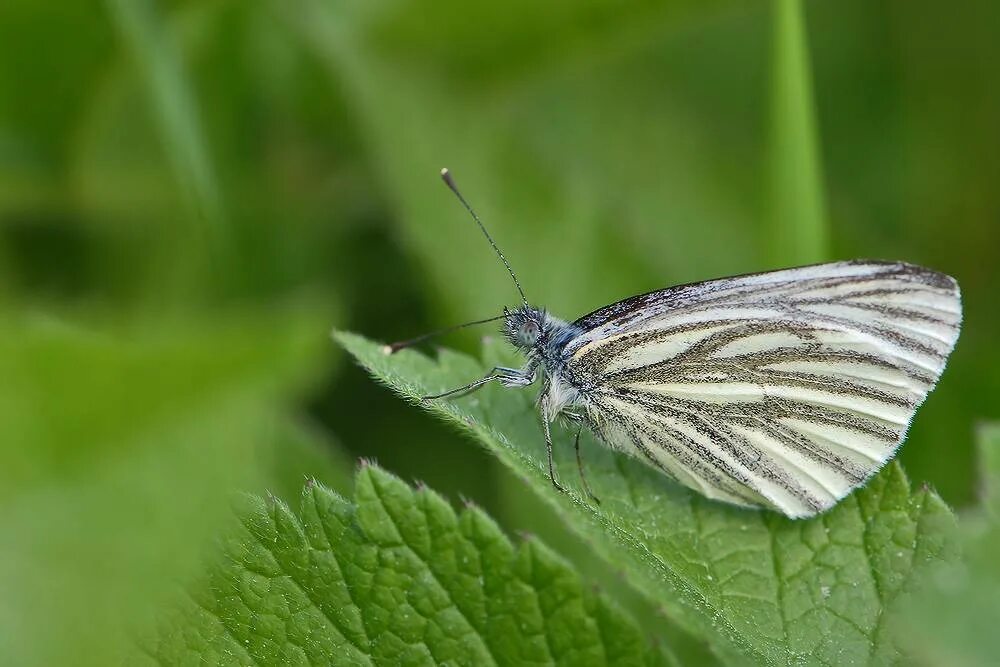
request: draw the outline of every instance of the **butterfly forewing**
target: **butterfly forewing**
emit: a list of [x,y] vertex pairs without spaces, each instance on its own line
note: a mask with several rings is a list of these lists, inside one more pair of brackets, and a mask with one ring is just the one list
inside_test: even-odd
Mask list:
[[828,508],[879,469],[896,451],[915,411],[938,379],[958,335],[962,311],[956,281],[943,274],[903,263],[843,262],[736,277],[681,286],[627,299],[583,317],[573,324],[580,333],[565,345],[569,373],[587,388],[589,415],[595,429],[607,442],[634,455],[707,496],[736,503],[771,507],[791,516],[807,516]]

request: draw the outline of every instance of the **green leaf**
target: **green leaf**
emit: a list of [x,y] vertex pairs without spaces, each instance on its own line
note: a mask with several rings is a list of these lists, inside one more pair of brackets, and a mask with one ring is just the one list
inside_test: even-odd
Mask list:
[[[569,493],[555,493],[548,478],[542,437],[531,392],[489,387],[462,400],[426,402],[425,407],[467,428],[555,508],[565,521],[607,560],[624,569],[627,580],[664,608],[671,619],[688,631],[706,637],[725,660],[767,663],[863,664],[892,662],[900,653],[885,624],[886,610],[928,564],[950,556],[947,528],[954,519],[939,497],[925,489],[912,494],[901,468],[896,463],[831,511],[810,521],[791,521],[775,514],[736,508],[709,501],[672,483],[639,462],[612,452],[587,436],[582,444],[590,483],[602,501],[599,507],[587,502],[577,483],[571,430],[555,426],[554,441],[558,474]],[[495,364],[511,365],[517,361],[497,343],[486,344],[486,364],[443,350],[437,362],[410,350],[387,356],[381,346],[354,335],[338,333],[335,337],[377,378],[410,399],[463,385]]]
[[623,573],[617,564],[602,559],[581,536],[571,530],[551,506],[536,494],[525,492],[523,481],[506,468],[497,476],[502,500],[498,519],[502,525],[515,526],[520,530],[543,536],[547,545],[559,553],[566,554],[582,577],[613,593],[614,601],[631,615],[648,635],[656,637],[670,647],[670,652],[679,664],[703,667],[717,667],[721,663],[711,651],[707,642],[684,631],[668,619],[661,609],[660,605],[627,584]]
[[997,566],[997,555],[1000,551],[1000,424],[990,424],[979,431],[979,447],[981,456],[982,502],[980,507],[963,516],[959,526],[963,555],[963,560],[937,569],[926,590],[906,600],[898,635],[910,645],[915,664],[933,666],[971,667],[994,664],[1000,652],[1000,638],[996,631],[996,619],[1000,617],[1000,570]]
[[362,665],[435,664],[479,665],[562,664],[571,665],[664,664],[659,652],[650,649],[635,625],[603,597],[586,588],[568,564],[533,537],[515,547],[486,514],[472,505],[457,514],[442,497],[420,485],[416,490],[373,465],[363,465],[356,477],[353,504],[318,484],[306,484],[298,514],[274,498],[245,497],[236,510],[242,528],[225,542],[225,554],[200,587],[192,591],[163,621],[158,633],[144,644],[147,654],[160,664],[354,664]]

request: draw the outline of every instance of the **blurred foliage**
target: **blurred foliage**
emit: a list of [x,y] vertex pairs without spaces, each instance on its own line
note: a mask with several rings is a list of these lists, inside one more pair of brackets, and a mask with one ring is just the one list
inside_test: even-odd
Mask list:
[[994,664],[1000,650],[1000,639],[995,630],[1000,589],[1000,569],[997,565],[997,556],[1000,551],[1000,424],[992,423],[979,428],[980,504],[962,516],[959,533],[964,551],[963,560],[940,566],[918,597],[907,600],[898,623],[898,636],[909,638],[913,664],[923,666],[947,665],[957,667],[972,667]]
[[0,329],[0,419],[4,425],[4,464],[0,469],[0,581],[5,592],[0,602],[0,654],[12,664],[110,664],[118,653],[129,623],[154,610],[196,567],[209,540],[228,520],[230,495],[239,488],[271,488],[278,494],[295,493],[307,473],[343,489],[348,482],[327,439],[292,411],[297,395],[314,382],[312,364],[325,357],[325,337],[314,333],[323,321],[310,314],[285,310],[262,322],[257,316],[178,323],[148,321],[122,326],[74,324],[39,316],[6,322]]
[[[466,494],[515,528],[521,521],[486,453],[397,400],[331,351],[325,337],[333,325],[389,340],[492,314],[515,298],[507,276],[436,175],[447,164],[512,261],[531,299],[569,318],[627,295],[686,281],[774,267],[774,257],[795,217],[779,219],[773,201],[778,150],[807,156],[809,125],[782,149],[774,138],[780,112],[780,68],[777,4],[643,0],[624,9],[610,0],[499,4],[384,0],[110,0],[106,2],[7,0],[0,5],[0,413],[0,499],[5,541],[0,547],[1,652],[38,663],[92,648],[97,663],[104,654],[80,627],[110,627],[111,614],[153,604],[138,579],[157,589],[178,578],[225,514],[217,503],[236,489],[289,489],[302,471],[347,480],[333,440],[407,478],[421,478],[446,495]],[[899,257],[956,275],[966,297],[966,327],[942,384],[919,413],[902,456],[911,478],[932,483],[949,502],[972,502],[972,423],[996,416],[1000,386],[1000,273],[1000,123],[998,4],[847,0],[804,4],[808,41],[782,52],[811,60],[819,202],[822,219],[826,258]],[[42,617],[56,632],[38,645]],[[449,340],[472,350],[475,333]],[[98,594],[104,610],[83,615]]]

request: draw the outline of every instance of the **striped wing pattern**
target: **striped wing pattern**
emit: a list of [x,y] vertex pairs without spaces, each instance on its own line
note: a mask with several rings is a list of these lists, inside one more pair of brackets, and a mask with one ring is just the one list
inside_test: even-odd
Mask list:
[[769,507],[796,518],[826,510],[877,471],[897,451],[915,411],[939,378],[959,333],[961,306],[957,282],[943,274],[909,264],[858,261],[818,265],[685,285],[627,299],[590,314],[573,323],[580,333],[566,344],[567,371],[581,387],[591,426],[609,445],[632,454],[706,496],[739,504]]

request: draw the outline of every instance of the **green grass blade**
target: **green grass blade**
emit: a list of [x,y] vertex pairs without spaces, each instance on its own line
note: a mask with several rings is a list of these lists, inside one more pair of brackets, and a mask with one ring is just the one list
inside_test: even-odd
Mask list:
[[806,31],[801,0],[773,0],[774,28],[772,62],[771,139],[771,191],[766,252],[769,263],[778,266],[822,262],[828,257],[828,235],[824,207],[824,196]]

